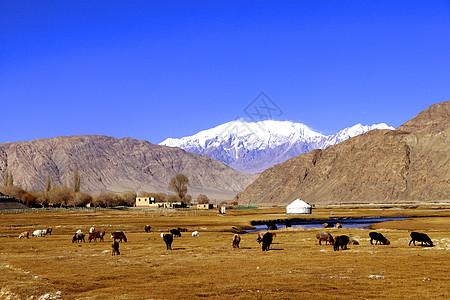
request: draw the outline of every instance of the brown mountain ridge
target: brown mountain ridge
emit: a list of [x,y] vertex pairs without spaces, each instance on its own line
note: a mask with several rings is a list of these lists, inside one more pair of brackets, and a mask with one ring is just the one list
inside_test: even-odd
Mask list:
[[240,203],[263,204],[288,204],[298,197],[310,203],[324,204],[371,203],[397,203],[450,202],[450,101],[431,106],[406,123],[395,130],[374,130],[322,150],[315,150],[284,162],[265,171],[247,188],[235,197]]
[[179,173],[185,174],[190,179],[190,187],[188,193],[194,196],[203,193],[213,200],[230,200],[254,180],[255,176],[239,172],[207,156],[189,153],[178,148],[174,148],[152,144],[146,141],[127,138],[120,139],[104,136],[66,136],[47,139],[39,139],[27,142],[20,142],[0,144],[0,177],[3,177],[6,169],[12,172],[15,184],[27,190],[44,190],[46,179],[48,172],[53,181],[60,186],[65,182],[71,187],[74,169],[77,168],[81,178],[81,191],[93,194],[98,194],[104,192],[121,192],[125,190],[156,192],[168,192],[168,183],[173,176]]

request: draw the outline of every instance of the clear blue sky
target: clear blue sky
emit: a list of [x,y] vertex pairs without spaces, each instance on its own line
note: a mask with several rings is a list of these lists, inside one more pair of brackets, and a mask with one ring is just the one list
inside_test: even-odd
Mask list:
[[263,90],[284,112],[278,119],[302,122],[327,135],[357,123],[370,124],[384,122],[397,127],[430,105],[450,99],[450,1],[365,1],[361,0],[347,1],[317,0],[303,1],[10,1],[3,0],[0,4],[0,93],[1,109],[0,143],[77,134],[96,134],[144,139],[157,144],[168,137],[182,137],[245,116],[243,109]]

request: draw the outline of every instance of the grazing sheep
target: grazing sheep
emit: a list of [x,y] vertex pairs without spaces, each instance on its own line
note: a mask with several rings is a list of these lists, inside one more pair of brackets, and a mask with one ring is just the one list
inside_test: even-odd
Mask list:
[[380,233],[375,232],[370,232],[369,235],[370,239],[371,238],[370,242],[372,246],[373,244],[373,240],[377,241],[376,242],[375,244],[377,244],[379,242],[384,245],[389,245],[390,243],[390,241]]
[[181,232],[177,229],[171,229],[170,232],[173,236],[176,236],[181,237]]
[[115,254],[120,255],[119,248],[119,242],[118,242],[114,240],[112,244],[112,256],[117,255]]
[[264,234],[262,238],[262,251],[269,251],[269,248],[272,243],[273,239],[273,234],[268,232]]
[[162,233],[160,235],[162,239],[164,237],[164,233]]
[[172,250],[172,247],[171,247],[173,240],[173,235],[171,234],[164,234],[163,232],[163,239],[166,244],[166,249],[168,250]]
[[145,225],[144,230],[146,233],[150,232],[151,228],[151,226],[149,225]]
[[409,243],[409,247],[412,241],[415,247],[415,241],[421,242],[421,246],[429,244],[428,245],[432,247],[433,247],[433,243],[427,234],[415,232],[411,232],[410,237],[411,235],[411,240]]
[[29,232],[23,232],[19,235],[19,239],[23,238],[27,238],[28,240],[29,236]]
[[233,238],[233,244],[232,242],[233,248],[239,248],[239,243],[240,245],[241,238],[239,234],[235,234]]
[[351,245],[359,245],[359,241],[354,238],[350,238],[349,243]]
[[336,237],[334,245],[334,251],[339,251],[339,247],[341,247],[342,250],[347,250],[347,245],[349,242],[349,237],[345,235],[341,235],[341,236]]
[[316,237],[319,241],[319,245],[321,245],[321,242],[324,241],[325,241],[327,245],[328,241],[332,246],[334,244],[334,240],[331,234],[327,232],[321,232],[317,233]]
[[127,239],[124,233],[125,232],[119,231],[114,231],[116,232],[112,232],[110,238],[114,239],[115,242],[115,240],[119,240],[121,243],[123,239],[125,243],[126,241],[127,243]]
[[193,233],[192,231],[192,237],[199,237],[199,232],[198,231],[194,231]]
[[41,237],[45,235],[46,231],[42,230],[35,230],[34,232],[33,230],[32,236]]

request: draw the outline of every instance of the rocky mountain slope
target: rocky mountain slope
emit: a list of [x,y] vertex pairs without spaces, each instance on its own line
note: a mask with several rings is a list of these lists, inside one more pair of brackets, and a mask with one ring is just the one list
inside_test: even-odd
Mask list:
[[326,136],[314,131],[304,124],[285,121],[278,121],[270,120],[258,122],[245,122],[241,120],[235,120],[198,133],[192,136],[176,139],[168,138],[160,144],[180,148],[190,152],[209,156],[226,164],[235,169],[248,173],[259,173],[277,164],[304,153],[317,149],[323,149],[331,145],[337,144],[347,139],[374,129],[395,129],[383,123],[370,126],[364,126],[360,124],[344,129],[333,135]]
[[299,197],[310,203],[322,204],[371,203],[436,202],[450,202],[450,101],[431,106],[406,123],[395,130],[377,130],[368,132],[322,150],[315,150],[284,162],[265,171],[247,188],[236,196],[236,200],[243,204],[287,204]]
[[224,200],[229,200],[254,180],[255,176],[239,172],[209,157],[187,152],[181,149],[155,145],[145,141],[127,138],[119,139],[103,136],[70,136],[47,139],[40,139],[28,142],[20,142],[0,144],[0,178],[3,178],[6,168],[12,172],[15,184],[29,190],[43,190],[48,172],[55,184],[62,185],[65,180],[71,187],[73,171],[76,167],[81,177],[81,191],[94,194],[105,192],[120,192],[126,190],[157,192],[167,192],[169,179],[178,173],[184,173],[190,180],[190,186],[189,193],[195,197],[200,193],[206,193],[211,199]]

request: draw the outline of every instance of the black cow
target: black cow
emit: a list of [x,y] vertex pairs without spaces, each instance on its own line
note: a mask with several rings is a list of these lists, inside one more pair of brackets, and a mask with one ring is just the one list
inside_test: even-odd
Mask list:
[[151,226],[149,225],[145,225],[144,230],[146,233],[150,232],[151,228]]
[[370,242],[373,246],[373,240],[377,241],[376,242],[376,245],[379,242],[384,245],[389,245],[390,243],[390,241],[380,233],[374,232],[370,232],[369,235],[371,239]]
[[163,237],[163,239],[166,244],[166,249],[168,250],[172,250],[171,246],[173,241],[173,235],[171,234],[164,234]]
[[264,234],[262,238],[262,251],[269,251],[269,248],[272,243],[273,239],[273,234],[268,232]]
[[432,247],[433,245],[433,243],[427,234],[415,232],[411,232],[410,237],[411,235],[411,241],[409,242],[409,246],[410,245],[412,241],[415,247],[415,241],[421,242],[421,246],[422,246],[427,244]]
[[341,247],[342,250],[347,250],[347,245],[349,242],[349,237],[345,235],[341,235],[341,236],[336,237],[334,244],[334,251],[339,251],[339,247]]
[[181,237],[181,233],[180,230],[176,229],[171,229],[170,232],[173,236],[176,236]]

